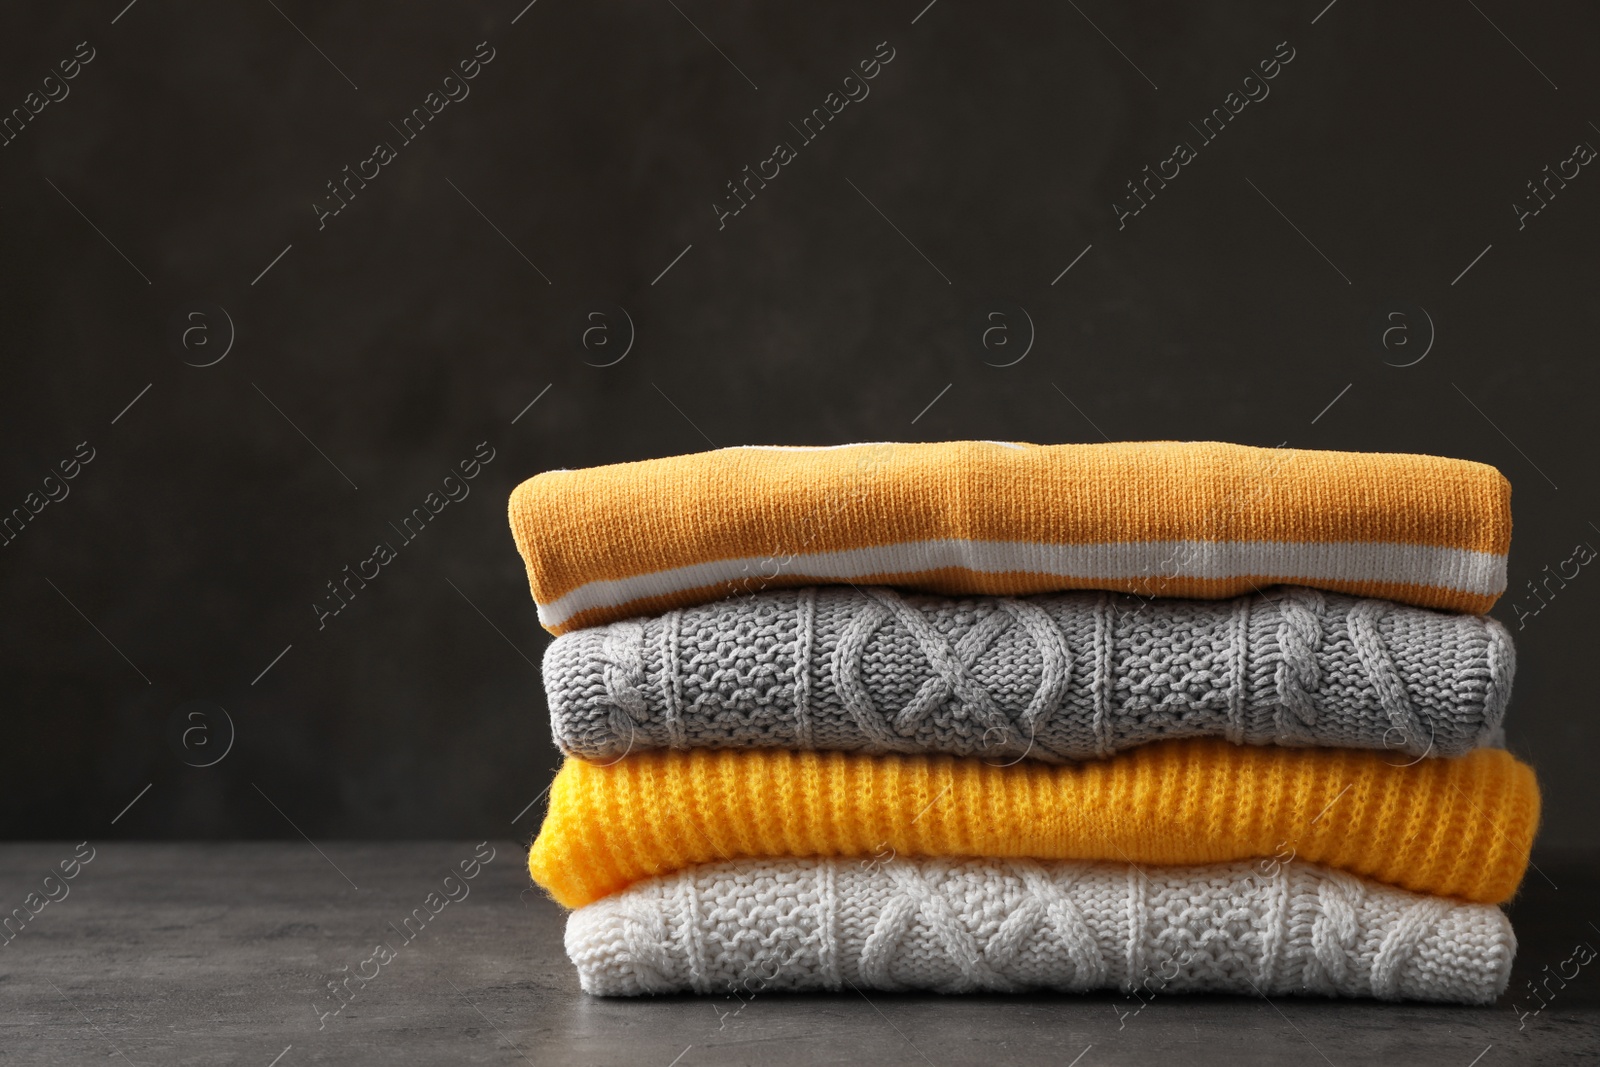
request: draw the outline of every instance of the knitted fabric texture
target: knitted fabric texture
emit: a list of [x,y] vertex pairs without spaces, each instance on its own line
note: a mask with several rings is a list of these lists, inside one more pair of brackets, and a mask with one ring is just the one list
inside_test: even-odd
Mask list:
[[652,748],[777,748],[940,753],[994,758],[1087,759],[1163,738],[1218,736],[1240,743],[1385,748],[1410,755],[1456,755],[1498,740],[1515,664],[1511,637],[1497,621],[1291,587],[1227,601],[1145,600],[1109,593],[1068,593],[1017,599],[904,597],[886,588],[811,587],[765,593],[579,631],[556,639],[545,653],[543,671],[555,741],[566,753],[601,761]]
[[705,865],[643,883],[570,914],[564,942],[586,992],[603,995],[874,989],[944,992],[1120,989],[1145,999],[1160,993],[1298,994],[1489,1004],[1506,988],[1516,945],[1509,922],[1498,907],[1409,893],[1301,862],[1168,867],[1017,861],[775,859]]
[[566,907],[583,906],[639,880],[707,861],[783,856],[951,856],[1118,861],[1141,864],[1213,863],[1293,853],[1300,858],[1418,891],[1495,904],[1511,896],[1524,873],[1540,809],[1533,771],[1501,749],[1479,749],[1460,758],[1390,763],[1383,752],[1238,746],[1216,739],[1156,742],[1098,761],[1064,765],[928,756],[706,749],[638,753],[608,765],[568,758],[551,787],[549,811],[528,858],[532,877]]
[[1172,442],[1040,446],[989,442],[801,448],[751,447],[538,475],[512,493],[508,513],[542,623],[553,633],[774,588],[816,584],[885,584],[936,593],[1015,595],[1089,588],[1168,596],[1231,597],[1271,584],[1297,584],[1463,612],[1486,613],[1504,589],[1510,535],[1509,484],[1494,468],[1473,462],[1414,455],[1347,453]]

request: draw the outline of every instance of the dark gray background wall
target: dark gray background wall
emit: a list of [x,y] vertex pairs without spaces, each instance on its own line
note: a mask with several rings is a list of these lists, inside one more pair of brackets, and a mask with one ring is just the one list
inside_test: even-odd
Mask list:
[[[1580,4],[1178,4],[902,2],[777,4],[504,2],[424,5],[109,1],[8,7],[0,17],[0,109],[18,107],[85,40],[95,57],[0,150],[1,509],[17,508],[84,441],[95,458],[0,551],[4,619],[0,835],[18,837],[498,836],[532,832],[554,761],[535,667],[545,644],[503,516],[511,486],[535,472],[747,443],[994,438],[1047,442],[1169,438],[1446,454],[1496,463],[1516,486],[1512,590],[1496,614],[1518,631],[1520,670],[1508,733],[1546,787],[1545,843],[1595,844],[1593,757],[1600,734],[1591,687],[1600,577],[1586,569],[1540,607],[1525,585],[1599,537],[1593,418],[1600,174],[1588,165],[1521,227],[1513,204],[1582,142],[1600,147],[1593,49],[1600,18]],[[320,631],[311,604],[482,441],[495,459],[382,575]],[[811,144],[791,129],[883,41],[895,57]],[[1211,144],[1191,129],[1283,41],[1295,57]],[[392,128],[485,40],[494,57],[410,144]],[[713,204],[784,140],[798,156],[720,230]],[[1113,205],[1181,140],[1198,156],[1120,229]],[[383,140],[395,158],[320,228],[313,205]]]

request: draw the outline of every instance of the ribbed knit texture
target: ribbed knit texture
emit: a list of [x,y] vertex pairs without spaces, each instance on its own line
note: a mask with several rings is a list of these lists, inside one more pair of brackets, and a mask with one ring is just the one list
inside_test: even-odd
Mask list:
[[1485,613],[1505,587],[1510,532],[1509,483],[1489,465],[1435,457],[1255,448],[1230,444],[1160,442],[1040,446],[986,442],[799,448],[751,447],[539,475],[514,490],[508,513],[543,625],[555,633],[771,588],[817,584],[882,584],[934,593],[1011,595],[1085,589],[1210,598],[1235,596],[1272,584],[1297,584],[1457,611]]
[[555,742],[566,752],[601,762],[652,748],[790,748],[1062,760],[1094,758],[1163,738],[1217,736],[1244,743],[1382,748],[1407,756],[1456,755],[1498,740],[1514,669],[1513,643],[1502,625],[1486,616],[1457,615],[1290,586],[1227,601],[1144,599],[1109,593],[1046,594],[1022,599],[905,597],[886,588],[845,586],[776,591],[578,631],[555,639],[544,656],[543,672]]
[[1532,771],[1502,750],[1481,749],[1456,759],[1422,759],[1406,767],[1375,751],[1237,746],[1218,740],[1159,741],[1101,761],[1057,766],[1024,759],[1004,765],[978,759],[751,750],[641,752],[607,766],[568,758],[551,787],[549,812],[528,857],[532,877],[566,907],[582,906],[644,878],[715,860],[785,856],[957,856],[1198,864],[1279,855],[1287,847],[1301,858],[1417,891],[1495,903],[1510,898],[1525,871],[1540,802]]
[[586,992],[603,995],[686,992],[749,995],[769,991],[929,990],[943,992],[1122,989],[1144,999],[1164,993],[1302,994],[1489,1004],[1507,987],[1516,942],[1500,908],[1408,893],[1302,862],[1242,863],[1179,867],[1013,861],[774,859],[704,865],[643,883],[570,914],[564,942]]

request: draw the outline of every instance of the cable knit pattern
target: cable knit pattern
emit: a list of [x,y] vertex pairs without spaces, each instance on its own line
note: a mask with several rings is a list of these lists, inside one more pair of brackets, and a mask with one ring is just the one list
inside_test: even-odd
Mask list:
[[1414,757],[1458,754],[1498,742],[1515,666],[1512,639],[1498,621],[1289,586],[1229,601],[1139,598],[1111,593],[1069,593],[1021,598],[904,596],[889,589],[838,586],[774,591],[574,632],[554,640],[543,661],[555,741],[567,753],[604,762],[638,750],[667,747],[762,747],[1069,760],[1094,758],[1164,738],[1220,736],[1241,744],[1385,748]]
[[1118,989],[1141,994],[1199,992],[1269,995],[1298,994],[1489,1004],[1506,988],[1516,946],[1510,924],[1498,907],[1410,893],[1302,862],[1247,862],[1188,867],[990,860],[785,859],[708,864],[644,882],[571,914],[565,944],[586,992],[603,995],[875,989],[943,992]]

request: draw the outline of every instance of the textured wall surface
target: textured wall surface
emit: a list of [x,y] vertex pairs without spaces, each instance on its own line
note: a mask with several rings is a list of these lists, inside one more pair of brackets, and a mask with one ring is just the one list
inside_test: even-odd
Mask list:
[[[1578,5],[1254,5],[675,3],[233,4],[110,1],[8,8],[0,17],[0,338],[0,511],[54,495],[0,547],[3,837],[526,837],[555,763],[536,665],[545,644],[503,516],[508,491],[531,473],[736,444],[980,438],[1045,442],[1169,438],[1446,454],[1496,463],[1515,485],[1511,590],[1496,612],[1519,642],[1508,744],[1542,774],[1548,844],[1598,844],[1592,765],[1600,734],[1587,687],[1600,581],[1583,562],[1599,544],[1593,421],[1600,129],[1591,51],[1600,16]],[[473,457],[493,457],[409,542],[390,530]],[[327,585],[387,539],[397,555],[335,614]]]

